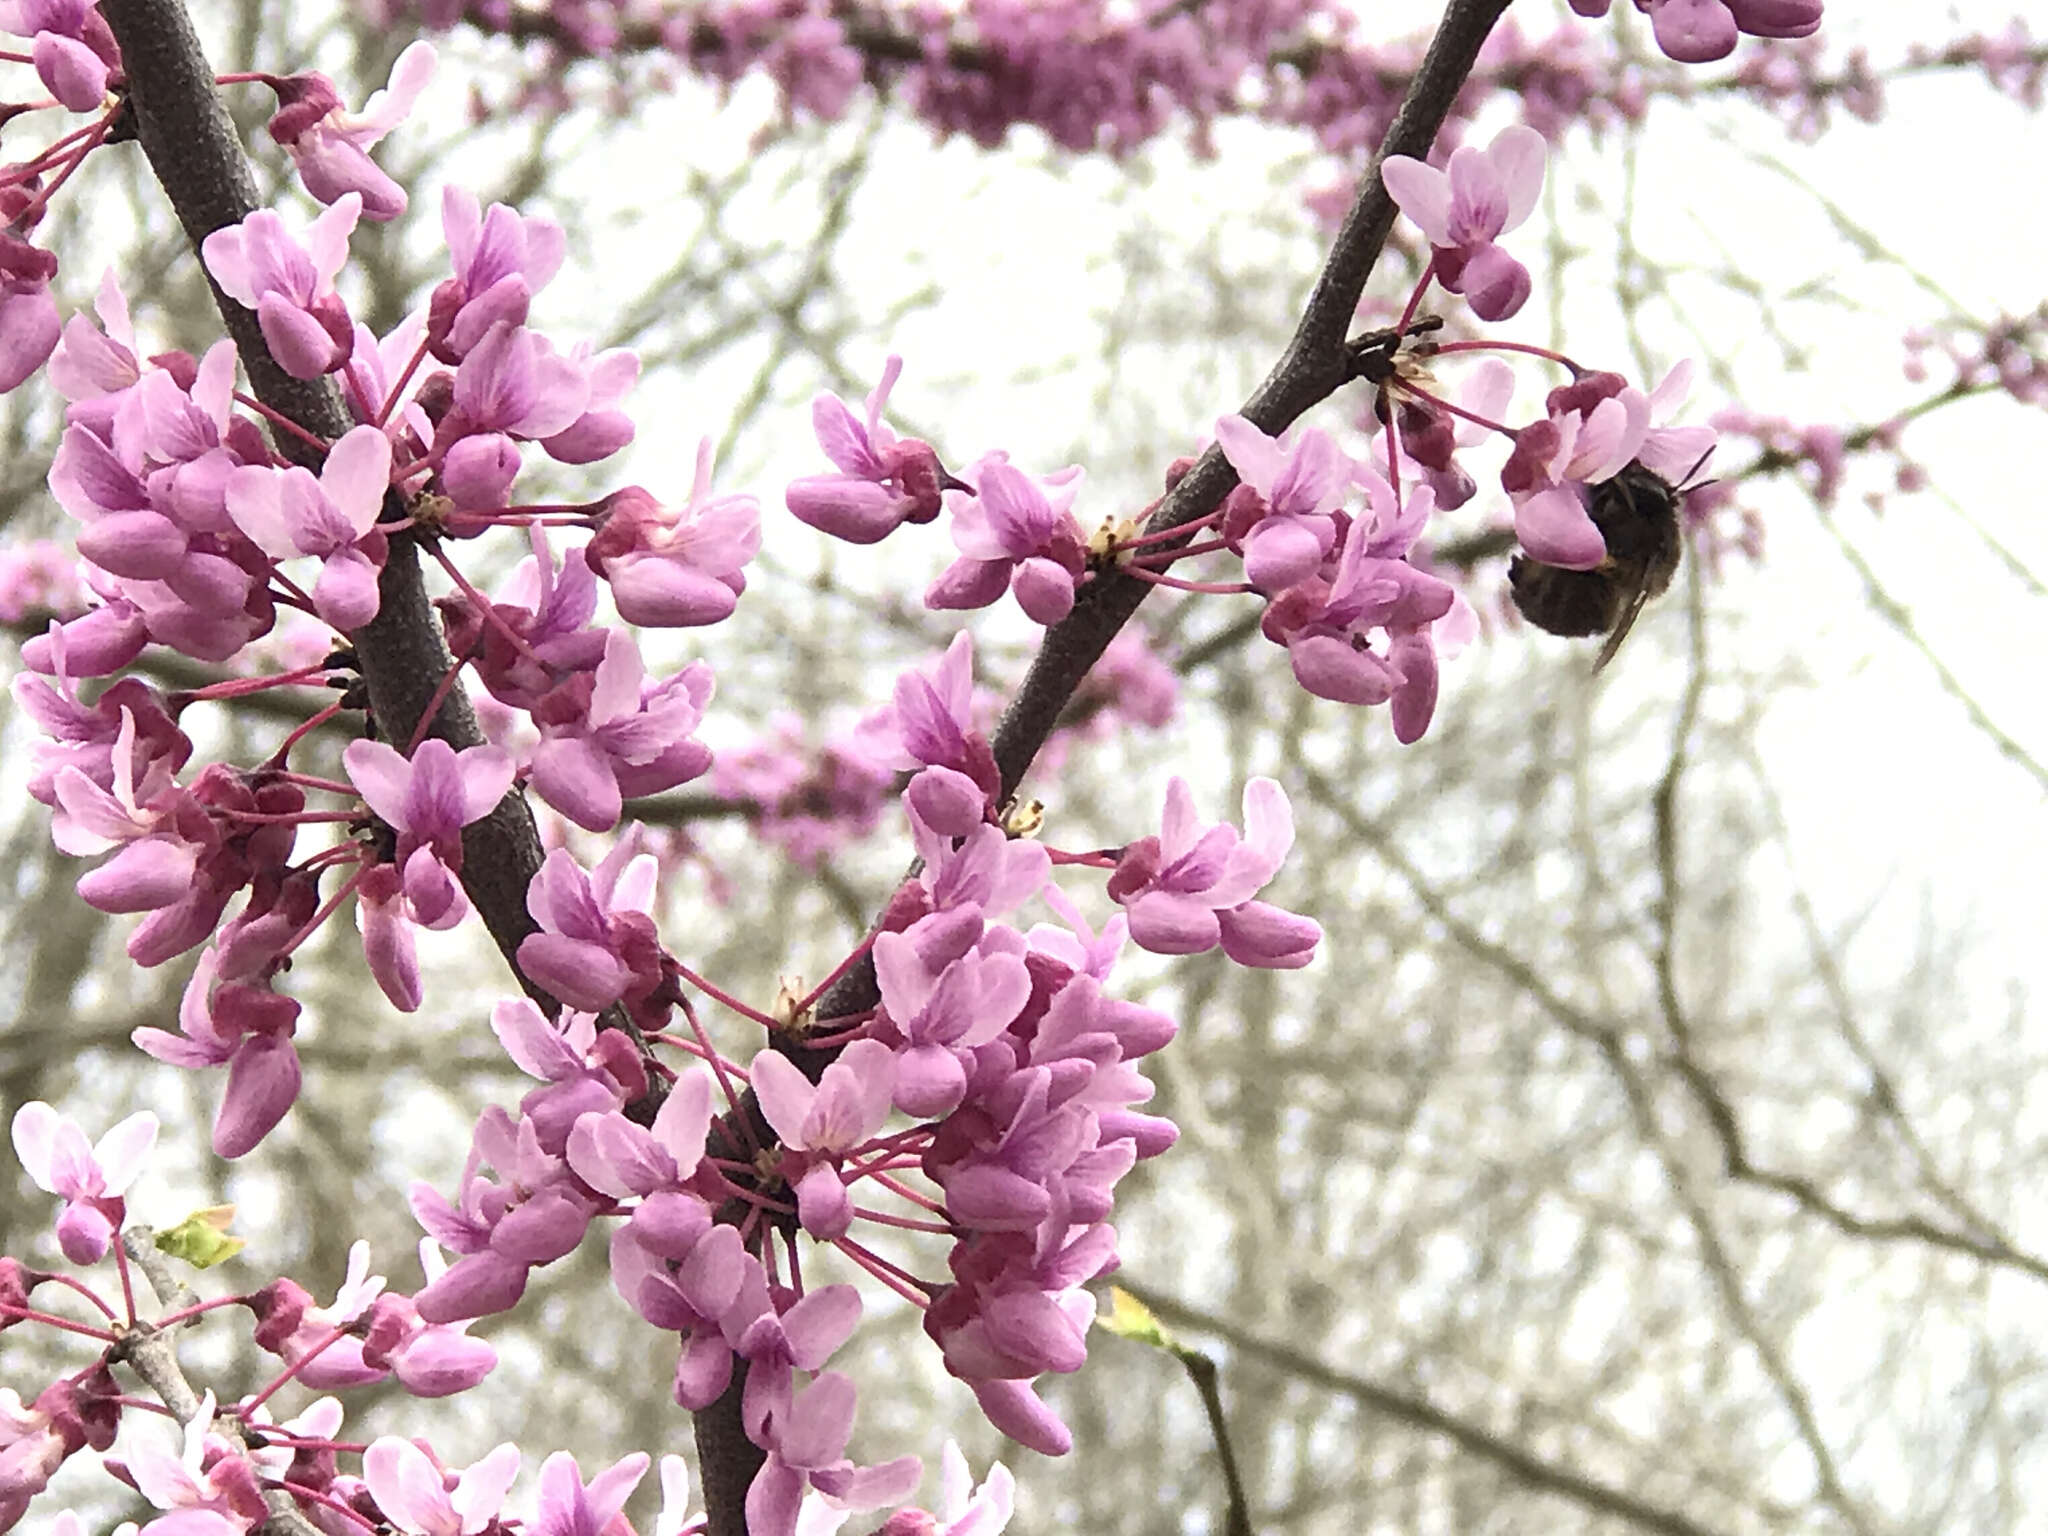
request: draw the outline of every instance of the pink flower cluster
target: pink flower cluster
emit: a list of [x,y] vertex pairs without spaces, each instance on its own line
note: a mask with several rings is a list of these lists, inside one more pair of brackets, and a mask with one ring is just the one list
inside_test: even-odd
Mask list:
[[[649,1067],[618,1032],[597,1030],[594,1011],[619,1003],[657,1040],[684,997],[685,968],[661,948],[650,919],[653,858],[617,854],[589,876],[559,851],[535,879],[528,903],[544,930],[521,947],[521,967],[578,1009],[552,1024],[525,998],[498,1004],[492,1023],[515,1063],[539,1084],[517,1107],[484,1112],[454,1197],[415,1185],[413,1211],[456,1262],[414,1298],[427,1324],[450,1325],[514,1305],[533,1270],[570,1252],[596,1220],[610,1220],[614,1284],[648,1323],[677,1335],[676,1402],[700,1410],[726,1391],[735,1359],[747,1361],[744,1423],[766,1458],[749,1497],[750,1529],[772,1536],[791,1531],[807,1492],[856,1510],[896,1502],[918,1477],[916,1458],[861,1468],[844,1457],[857,1397],[851,1380],[826,1368],[861,1314],[851,1286],[805,1289],[792,1245],[787,1268],[744,1236],[757,1221],[828,1244],[926,1308],[926,1329],[998,1428],[1047,1454],[1066,1450],[1068,1432],[1031,1386],[1037,1375],[1079,1368],[1093,1303],[1084,1285],[1114,1266],[1113,1187],[1135,1163],[1172,1145],[1174,1127],[1139,1110],[1153,1091],[1136,1064],[1175,1033],[1165,1015],[1108,997],[1103,988],[1127,934],[1162,954],[1221,948],[1242,964],[1284,968],[1307,962],[1321,934],[1314,922],[1256,900],[1292,841],[1285,799],[1269,780],[1246,790],[1247,832],[1200,822],[1187,786],[1175,780],[1162,832],[1110,857],[1072,856],[1110,871],[1109,894],[1128,911],[1096,935],[1051,884],[1052,857],[1040,844],[1008,838],[992,820],[993,760],[972,719],[971,656],[963,635],[935,667],[900,680],[893,715],[898,750],[920,766],[904,798],[923,868],[893,899],[872,950],[880,1004],[871,1014],[812,1026],[835,1053],[813,1080],[773,1045],[750,1064],[759,1118],[713,1112],[738,1070],[722,1063],[675,1078],[649,1126],[625,1113],[649,1094]],[[946,1239],[948,1280],[917,1283],[851,1233],[857,1224]],[[1066,921],[1020,930],[1006,916],[1040,896]],[[856,1203],[859,1189],[911,1209],[900,1215]],[[716,1219],[736,1199],[755,1213],[738,1227]],[[914,1171],[937,1188],[925,1196],[903,1182]]]
[[[272,989],[295,949],[353,893],[372,974],[399,1008],[421,1005],[414,932],[463,920],[462,836],[519,782],[593,832],[615,828],[625,800],[682,784],[710,766],[694,734],[713,691],[707,665],[651,679],[629,632],[594,622],[601,580],[611,580],[621,612],[642,624],[707,625],[730,615],[759,539],[753,498],[710,495],[708,456],[688,505],[670,510],[638,486],[570,511],[519,508],[511,497],[528,442],[568,464],[604,460],[633,437],[619,403],[638,371],[632,354],[561,350],[525,323],[531,299],[561,266],[562,231],[449,188],[441,208],[453,271],[424,308],[380,339],[352,317],[335,287],[358,216],[394,210],[363,149],[401,117],[432,68],[432,50],[416,46],[399,60],[391,93],[358,120],[338,108],[327,85],[272,81],[291,103],[277,132],[330,205],[301,237],[267,209],[206,239],[203,258],[222,289],[253,311],[276,361],[301,379],[333,374],[358,424],[325,446],[317,471],[283,460],[236,405],[234,346],[146,357],[112,275],[100,285],[98,321],[74,315],[55,342],[50,377],[70,405],[50,484],[78,525],[82,573],[95,602],[27,644],[15,695],[51,739],[37,747],[30,792],[56,811],[56,840],[68,853],[110,856],[79,882],[84,898],[107,912],[147,914],[127,944],[132,959],[151,966],[213,939],[187,990],[177,1032],[138,1030],[142,1048],[179,1066],[228,1068],[213,1144],[222,1156],[243,1155],[275,1126],[298,1094],[297,1003]],[[524,528],[534,554],[499,601],[484,599],[442,555],[456,592],[443,602],[452,647],[494,695],[532,724],[513,751],[359,741],[345,755],[351,784],[309,779],[286,765],[296,730],[270,759],[248,771],[217,763],[180,782],[192,748],[177,719],[192,702],[344,674],[352,656],[167,697],[137,679],[121,679],[88,702],[79,681],[121,671],[152,643],[210,663],[236,661],[270,632],[282,607],[318,617],[343,641],[380,612],[380,576],[394,535],[476,535],[500,523]],[[300,825],[350,819],[360,808],[376,819],[372,837],[297,856]],[[556,559],[545,524],[587,528],[594,538]],[[311,809],[308,791],[340,796],[343,810]],[[349,873],[339,893],[322,895],[324,874]]]
[[[650,1464],[639,1452],[586,1481],[567,1453],[549,1455],[539,1470],[536,1508],[523,1523],[504,1506],[524,1459],[508,1442],[466,1470],[446,1470],[424,1443],[385,1436],[366,1447],[345,1444],[342,1403],[322,1396],[291,1422],[274,1424],[261,1404],[288,1379],[317,1390],[347,1391],[392,1379],[414,1397],[442,1397],[475,1388],[496,1366],[495,1350],[467,1335],[467,1322],[428,1320],[466,1292],[430,1239],[419,1246],[428,1286],[409,1298],[370,1273],[367,1243],[352,1246],[347,1278],[326,1307],[287,1277],[235,1298],[253,1324],[253,1342],[283,1362],[278,1378],[255,1397],[222,1409],[209,1390],[172,1451],[142,1441],[108,1468],[162,1513],[141,1527],[141,1536],[246,1536],[272,1518],[266,1495],[284,1489],[322,1529],[335,1509],[352,1509],[412,1536],[518,1528],[567,1536],[603,1529],[631,1536],[619,1512]],[[749,1293],[762,1307],[748,1333],[747,1354],[763,1387],[748,1403],[776,1447],[749,1503],[751,1531],[782,1534],[828,1522],[833,1512],[897,1504],[917,1488],[923,1464],[910,1456],[876,1469],[854,1469],[841,1455],[854,1408],[851,1382],[827,1371],[798,1388],[791,1370],[815,1371],[859,1313],[849,1287],[826,1287],[793,1304],[770,1305],[756,1265]],[[127,1217],[124,1195],[143,1169],[158,1129],[154,1115],[134,1114],[91,1144],[76,1124],[43,1103],[28,1103],[13,1118],[13,1144],[34,1182],[64,1200],[55,1233],[65,1257],[78,1266],[128,1262],[115,1240]],[[100,1356],[24,1401],[14,1387],[0,1388],[0,1532],[12,1529],[60,1466],[80,1451],[112,1448],[128,1402],[108,1363],[124,1337],[111,1328],[65,1323],[70,1336],[99,1340]],[[1010,1518],[1014,1481],[999,1463],[977,1490],[957,1449],[946,1445],[941,1514],[905,1507],[890,1518],[889,1531],[997,1535]],[[83,1279],[31,1267],[0,1258],[0,1329],[64,1321],[37,1308],[35,1292],[54,1283],[89,1298],[109,1322],[122,1314]],[[654,1134],[666,1144],[695,1137],[699,1155],[708,1118],[708,1079],[697,1073],[680,1084]],[[661,1534],[689,1529],[687,1471],[680,1457],[663,1457]],[[505,1037],[524,1065],[559,1064],[561,1037],[545,1027],[509,1026]],[[616,1128],[585,1103],[575,1133],[593,1146]],[[216,1301],[150,1322],[158,1328],[227,1315]],[[606,1170],[605,1153],[586,1151],[578,1161]],[[718,1250],[738,1252],[738,1235],[729,1226]],[[68,1510],[53,1528],[83,1534]],[[833,1139],[813,1129],[814,1153]],[[538,1114],[563,1121],[562,1104]],[[814,1107],[808,1126],[832,1119]]]
[[[758,72],[776,83],[785,111],[830,120],[843,116],[864,82],[906,106],[936,131],[996,146],[1017,126],[1035,127],[1068,152],[1123,155],[1184,124],[1197,151],[1208,153],[1214,122],[1240,116],[1308,128],[1322,150],[1361,164],[1383,137],[1422,53],[1422,37],[1385,40],[1364,36],[1357,8],[1329,0],[1291,0],[1291,4],[1142,11],[1097,0],[987,0],[966,10],[879,0],[853,14],[815,0],[771,6],[740,0],[695,7],[688,26],[596,8],[556,7],[542,14],[424,0],[374,0],[381,25],[395,12],[415,12],[430,29],[456,26],[518,32],[532,69],[558,89],[563,69],[575,59],[657,52],[722,85]],[[1648,76],[1634,56],[1590,47],[1587,29],[1568,23],[1541,37],[1526,36],[1510,18],[1495,28],[1472,78],[1471,101],[1509,91],[1519,96],[1527,122],[1555,141],[1572,122],[1640,118],[1652,92],[1683,94],[1690,82]],[[1724,57],[1740,32],[1764,38],[1805,38],[1818,27],[1822,0],[1636,0],[1665,54],[1684,63]],[[1572,0],[1581,16],[1605,16],[1611,0]],[[1446,127],[1454,143],[1468,121],[1461,109]],[[513,104],[546,94],[512,91]],[[1768,100],[1771,88],[1740,79]]]

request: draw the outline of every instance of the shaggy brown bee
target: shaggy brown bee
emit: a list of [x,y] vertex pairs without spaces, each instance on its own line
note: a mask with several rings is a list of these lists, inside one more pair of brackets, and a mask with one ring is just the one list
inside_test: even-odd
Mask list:
[[1590,516],[1606,542],[1607,556],[1599,566],[1586,571],[1559,568],[1519,555],[1510,562],[1509,577],[1512,599],[1526,620],[1552,634],[1573,638],[1605,633],[1607,638],[1593,667],[1596,672],[1612,659],[1647,602],[1667,590],[1680,564],[1682,541],[1679,515],[1685,492],[1635,460],[1610,479],[1592,488]]

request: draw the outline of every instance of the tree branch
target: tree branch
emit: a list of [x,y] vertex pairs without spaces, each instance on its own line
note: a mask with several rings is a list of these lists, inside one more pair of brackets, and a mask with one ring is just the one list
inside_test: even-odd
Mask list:
[[[1277,433],[1349,380],[1351,363],[1345,344],[1367,278],[1392,227],[1396,209],[1379,178],[1378,165],[1389,153],[1425,157],[1508,0],[1451,0],[1431,45],[1332,245],[1287,350],[1241,412],[1264,431]],[[1013,793],[1094,663],[1152,588],[1137,579],[1111,573],[1090,584],[1069,616],[1051,628],[991,742],[1005,793]],[[744,1494],[765,1456],[745,1435],[740,1408],[745,1372],[741,1361],[724,1396],[696,1415],[695,1433],[710,1536],[745,1536]],[[1181,527],[1216,510],[1238,479],[1219,449],[1212,446],[1164,498],[1147,525],[1153,531]],[[826,1020],[862,1012],[878,1002],[872,962],[864,960],[818,1002],[817,1017]],[[791,1040],[774,1043],[814,1078],[837,1053],[809,1051]],[[712,1137],[732,1136],[732,1121],[745,1116],[774,1143],[750,1090]]]
[[[245,219],[256,208],[253,182],[236,132],[214,88],[214,75],[181,0],[108,0],[100,7],[120,47],[137,137],[196,254],[206,235]],[[453,661],[423,584],[415,541],[395,536],[379,582],[380,608],[375,619],[351,635],[380,728],[388,740],[409,741]],[[464,830],[462,884],[515,975],[518,943],[536,928],[525,907],[526,888],[543,861],[537,831],[522,793],[515,787],[486,819]],[[272,359],[254,314],[223,292],[208,273],[216,303],[259,400],[330,443],[354,426],[329,380],[295,380]],[[430,732],[459,750],[485,741],[465,693],[458,683],[443,700]],[[279,435],[278,451],[312,468],[323,456],[288,433]],[[387,497],[386,518],[403,515],[395,497]]]
[[[1276,435],[1350,379],[1350,359],[1344,346],[1363,288],[1392,228],[1396,210],[1379,177],[1379,164],[1390,154],[1424,158],[1508,0],[1453,0],[1337,235],[1286,351],[1240,412],[1262,430]],[[1111,573],[1090,584],[1068,617],[1052,627],[1017,694],[991,741],[1006,793],[1013,792],[1086,674],[1151,589],[1149,583]],[[1164,498],[1148,523],[1148,532],[1180,527],[1213,513],[1238,480],[1219,447],[1212,446]]]
[[1716,1536],[1711,1528],[1537,1455],[1415,1394],[1402,1391],[1335,1369],[1313,1356],[1259,1336],[1120,1274],[1115,1282],[1166,1321],[1212,1333],[1249,1358],[1258,1359],[1293,1376],[1351,1398],[1365,1408],[1450,1440],[1463,1452],[1497,1466],[1529,1487],[1564,1498],[1596,1513],[1622,1519],[1661,1536]]

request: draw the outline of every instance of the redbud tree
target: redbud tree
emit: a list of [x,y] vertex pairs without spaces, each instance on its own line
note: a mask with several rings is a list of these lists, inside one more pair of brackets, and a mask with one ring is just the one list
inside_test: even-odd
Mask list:
[[[0,1334],[47,1345],[0,1390],[0,1530],[28,1517],[84,1528],[45,1486],[100,1459],[99,1509],[133,1504],[154,1533],[630,1531],[623,1509],[660,1459],[658,1533],[998,1532],[1017,1503],[1009,1466],[859,1430],[902,1384],[849,1347],[868,1313],[915,1319],[901,1341],[1022,1457],[1075,1449],[1053,1385],[1085,1367],[1094,1325],[1164,1344],[1157,1320],[1119,1293],[1118,1184],[1182,1139],[1147,1075],[1176,1048],[1177,1017],[1147,999],[1199,964],[1291,976],[1316,961],[1332,914],[1282,894],[1307,762],[1216,803],[1194,739],[1107,843],[1069,839],[1057,804],[1064,760],[1109,736],[1171,731],[1176,673],[1133,616],[1224,608],[1272,657],[1276,708],[1359,712],[1393,752],[1423,741],[1480,645],[1530,645],[1527,572],[1601,596],[1600,633],[1629,602],[1631,519],[1671,516],[1696,565],[1720,570],[1759,541],[1742,486],[1765,473],[1827,481],[1853,452],[1898,455],[1906,415],[1852,430],[1694,404],[1696,369],[1517,329],[1536,289],[1533,216],[1575,146],[1706,88],[1753,102],[1808,137],[1833,113],[1875,114],[1881,85],[1864,60],[1829,61],[1817,0],[1580,1],[1548,37],[1509,24],[1507,0],[1451,0],[1430,33],[1386,43],[1340,5],[377,5],[389,72],[365,99],[315,67],[228,68],[175,0],[12,0],[0,210],[0,380],[48,430],[22,450],[65,518],[66,548],[19,551],[8,600],[25,622],[14,700],[38,730],[23,781],[86,906],[118,917],[128,965],[181,968],[177,1006],[132,1027],[133,1047],[192,1076],[201,1097],[110,1116],[90,1093],[12,1107],[12,1145],[48,1220],[0,1256]],[[1258,387],[1180,423],[1142,498],[1101,501],[1080,465],[1041,463],[946,420],[932,358],[897,352],[771,430],[801,473],[751,491],[726,482],[708,438],[672,485],[627,478],[670,421],[641,407],[647,358],[548,322],[550,293],[591,283],[601,253],[573,225],[405,151],[417,115],[464,96],[498,125],[543,121],[599,70],[626,111],[670,92],[767,82],[784,121],[837,122],[885,104],[942,142],[1038,134],[1068,156],[1121,158],[1246,119],[1302,136],[1342,174],[1317,194],[1321,263]],[[409,1212],[419,1257],[353,1240],[345,1275],[293,1272],[227,1213],[143,1209],[151,1157],[200,1138],[219,1161],[259,1160],[315,1091],[329,1043],[295,993],[314,954],[374,988],[395,1015],[447,1019],[526,1080],[517,1096],[476,1094],[462,1144],[435,1175],[362,1197]],[[661,1439],[594,1465],[512,1434],[474,1456],[443,1455],[429,1399],[513,1420],[491,1332],[593,1253],[674,1411]],[[940,643],[871,697],[785,712],[751,740],[719,724],[761,673],[722,644],[778,557],[823,539],[919,562],[893,613]],[[663,921],[663,886],[766,880],[864,840],[908,864],[819,973],[798,980],[816,935],[757,930],[734,942]],[[81,191],[111,158],[126,161],[165,270],[204,280],[212,307],[146,323],[130,306],[152,274],[105,265]],[[2031,320],[1915,338],[1938,402],[1992,389],[2038,404]],[[1902,67],[1974,71],[2032,105],[2040,53],[2018,34],[1962,40]],[[1545,1491],[1661,1529],[1707,1529],[1586,1477],[1520,1470]],[[1210,1372],[1218,1483],[1160,1500],[1253,1528]],[[687,800],[747,826],[752,856],[722,866],[664,818]],[[1951,1209],[1914,1238],[2025,1269],[1993,1225]],[[1755,1164],[1675,1022],[1676,1067],[1741,1175]],[[465,931],[489,939],[501,984],[461,987],[421,956]],[[986,641],[1025,633],[1029,661],[1001,695],[987,687]],[[1824,1220],[1857,1221],[1823,1187],[1779,1180]],[[380,225],[432,236],[427,259],[398,261]],[[462,74],[498,42],[517,78]],[[374,1397],[383,1434],[357,1431],[350,1402]]]

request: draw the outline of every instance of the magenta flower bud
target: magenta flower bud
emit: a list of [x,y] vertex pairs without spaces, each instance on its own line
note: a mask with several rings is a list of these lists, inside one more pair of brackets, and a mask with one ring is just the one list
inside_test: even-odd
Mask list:
[[913,777],[905,796],[916,818],[933,831],[948,837],[964,837],[987,820],[987,802],[978,785],[967,775],[946,767],[935,766],[923,769]]
[[1321,926],[1311,919],[1256,900],[1217,913],[1222,948],[1234,962],[1253,967],[1291,969],[1308,964],[1322,935]]
[[61,326],[48,283],[59,265],[53,253],[34,247],[12,234],[0,232],[0,394],[14,389],[44,364],[61,339]]
[[487,1341],[475,1339],[453,1327],[426,1327],[417,1332],[391,1355],[391,1370],[407,1391],[421,1398],[439,1398],[466,1391],[482,1382],[495,1368],[498,1358],[494,1349]]
[[[254,1148],[279,1123],[295,1101],[301,1085],[300,1063],[289,1035],[296,1022],[290,1022],[277,1033],[248,1037],[237,1049],[229,1067],[229,1080],[215,1120],[212,1143],[216,1155],[229,1159],[238,1158]],[[292,1001],[290,1011],[295,1021],[299,1005]]]
[[161,513],[145,510],[106,515],[93,521],[80,532],[77,543],[80,555],[111,574],[141,580],[162,580],[176,573],[184,561],[190,540],[184,530]]
[[0,1332],[24,1320],[19,1315],[5,1311],[6,1307],[27,1308],[30,1294],[36,1287],[51,1277],[49,1273],[30,1268],[10,1257],[0,1257]]
[[1694,63],[1710,62],[1728,56],[1735,48],[1739,30],[1733,14],[1722,0],[1664,0],[1652,7],[1652,28],[1659,49],[1677,62]]
[[[124,600],[93,609],[82,616],[54,628],[60,629],[64,671],[73,677],[103,677],[128,666],[148,643],[148,632],[140,611]],[[57,651],[48,633],[27,641],[22,648],[23,664],[33,671],[53,676],[58,673]],[[4,311],[0,311],[0,326],[5,324]]]
[[530,1266],[489,1251],[463,1257],[413,1298],[422,1318],[430,1323],[453,1323],[506,1311],[517,1304],[526,1286]]
[[1039,1399],[1028,1382],[1015,1380],[976,1380],[969,1384],[985,1416],[995,1428],[1019,1443],[1050,1457],[1065,1456],[1072,1448],[1072,1434],[1049,1406]]
[[510,488],[520,472],[522,461],[517,444],[505,434],[493,432],[462,438],[449,447],[443,464],[442,477],[444,489],[460,510],[470,511],[494,510],[508,505]]
[[1484,320],[1499,321],[1510,318],[1521,309],[1532,291],[1532,280],[1525,266],[1497,245],[1489,245],[1474,253],[1465,264],[1461,276],[1461,289],[1476,316]]
[[1769,38],[1798,38],[1812,35],[1820,27],[1823,10],[1823,0],[1726,0],[1740,29],[1750,35]]
[[1031,558],[1018,563],[1011,585],[1025,614],[1036,623],[1049,626],[1065,618],[1074,606],[1075,588],[1073,575],[1055,561],[1044,558]]
[[288,1278],[281,1278],[271,1282],[245,1298],[245,1303],[257,1319],[252,1338],[258,1346],[270,1352],[282,1354],[285,1341],[298,1331],[307,1309],[313,1305],[313,1298],[304,1288]]

